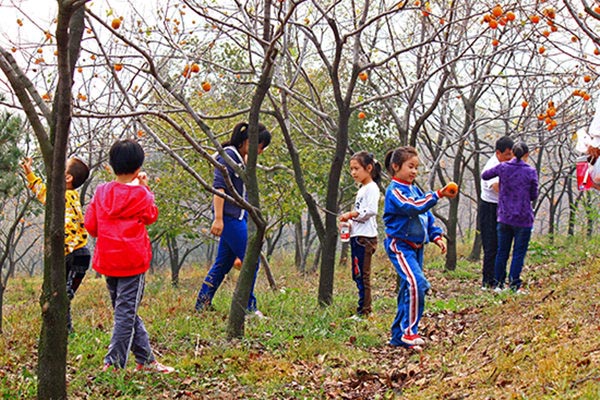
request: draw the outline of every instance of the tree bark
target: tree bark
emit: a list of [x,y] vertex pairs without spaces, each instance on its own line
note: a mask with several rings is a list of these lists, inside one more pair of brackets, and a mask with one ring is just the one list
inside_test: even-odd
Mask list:
[[265,55],[261,73],[251,104],[248,121],[248,135],[249,143],[246,168],[244,173],[248,198],[248,202],[252,205],[253,209],[249,210],[250,219],[249,232],[253,232],[247,244],[246,251],[241,270],[233,296],[228,321],[227,334],[229,339],[244,337],[244,324],[247,306],[263,243],[267,225],[260,211],[260,197],[256,169],[258,153],[258,127],[261,108],[265,98],[271,86],[273,71],[277,54],[276,40],[271,41],[270,24],[270,15],[271,1],[267,0],[264,5],[265,11],[264,18],[262,22],[264,27],[263,36],[264,43],[269,43],[263,46]]
[[180,269],[179,256],[179,249],[176,237],[167,236],[167,245],[169,253],[169,260],[171,272],[171,282],[173,287],[178,287],[179,281],[179,273]]
[[2,284],[0,284],[0,334],[3,334],[3,303],[4,295],[6,287]]
[[59,1],[56,35],[58,58],[58,83],[50,126],[50,144],[45,148],[50,148],[52,152],[43,154],[48,178],[45,220],[44,265],[44,277],[40,302],[42,313],[42,324],[38,352],[38,399],[66,399],[67,314],[68,302],[66,291],[64,244],[65,192],[65,172],[66,154],[71,118],[71,95],[73,67],[78,57],[83,31],[84,17],[84,9],[81,4],[77,9],[72,9],[72,3]]
[[271,289],[275,292],[277,290],[277,286],[275,280],[271,271],[270,265],[268,261],[266,256],[261,252],[260,256],[261,262]]
[[304,270],[303,264],[304,266],[303,259],[303,230],[302,221],[301,219],[294,224],[294,233],[295,231],[294,240],[295,247],[294,250],[294,260],[296,268],[299,272]]

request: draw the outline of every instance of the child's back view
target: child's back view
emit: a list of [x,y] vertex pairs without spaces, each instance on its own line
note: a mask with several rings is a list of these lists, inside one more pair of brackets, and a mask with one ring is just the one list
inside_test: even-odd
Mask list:
[[158,216],[158,210],[154,202],[154,196],[148,187],[148,178],[145,173],[140,172],[144,159],[144,151],[138,143],[132,140],[127,139],[115,142],[109,152],[109,162],[116,176],[115,181],[99,185],[85,215],[85,225],[91,235],[97,238],[93,261],[93,268],[105,276],[114,312],[114,323],[110,346],[104,360],[104,370],[108,370],[111,366],[117,369],[125,368],[130,350],[134,353],[137,365],[136,370],[152,370],[164,373],[173,372],[173,368],[162,365],[155,360],[150,344],[148,334],[141,319],[137,314],[144,290],[145,273],[149,268],[152,255],[151,246],[146,227],[155,222]]
[[[84,217],[77,189],[89,178],[89,168],[83,161],[73,156],[67,161],[65,175],[66,184],[65,199],[65,253],[66,287],[68,298],[72,300],[85,275],[90,263],[90,253],[87,247],[88,234],[84,227]],[[26,175],[28,186],[43,205],[46,201],[46,186],[40,177],[36,176],[32,169],[32,158],[27,158],[22,162],[22,167]],[[69,305],[67,317],[67,327],[69,332],[73,331],[71,314]]]

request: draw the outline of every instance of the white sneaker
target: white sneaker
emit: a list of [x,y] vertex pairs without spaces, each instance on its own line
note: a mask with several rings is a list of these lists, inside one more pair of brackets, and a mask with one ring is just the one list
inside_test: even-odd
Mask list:
[[162,364],[157,361],[154,361],[148,364],[136,364],[135,371],[155,372],[163,374],[169,374],[175,371],[176,370],[172,367],[168,366]]
[[255,310],[253,313],[249,314],[250,316],[255,317],[259,319],[267,319],[267,317],[259,310]]
[[507,290],[506,288],[496,287],[495,289],[494,287],[494,292],[497,293],[501,293]]

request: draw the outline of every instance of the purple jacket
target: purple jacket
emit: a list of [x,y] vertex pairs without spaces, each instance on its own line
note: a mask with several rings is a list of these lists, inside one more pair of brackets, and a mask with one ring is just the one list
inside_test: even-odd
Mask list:
[[502,163],[488,170],[483,172],[481,176],[483,180],[488,180],[498,176],[500,183],[500,187],[497,218],[497,222],[519,227],[532,227],[534,219],[533,211],[531,203],[537,199],[538,195],[538,183],[537,170],[525,162],[515,158],[507,162]]

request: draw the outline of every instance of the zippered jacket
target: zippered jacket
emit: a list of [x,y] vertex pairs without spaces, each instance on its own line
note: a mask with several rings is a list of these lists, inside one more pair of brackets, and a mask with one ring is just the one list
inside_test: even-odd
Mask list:
[[435,226],[435,218],[429,209],[436,205],[441,196],[438,191],[423,193],[417,186],[401,180],[394,178],[386,190],[383,219],[387,236],[403,240],[418,245],[441,239],[443,232],[441,228]]
[[154,201],[154,195],[147,187],[139,185],[129,185],[113,181],[98,186],[94,196],[85,213],[85,226],[90,235],[97,238],[92,263],[94,269],[101,274],[112,277],[125,277],[137,275],[146,272],[149,268],[152,255],[151,245],[146,226],[156,222],[158,215],[158,209]]

